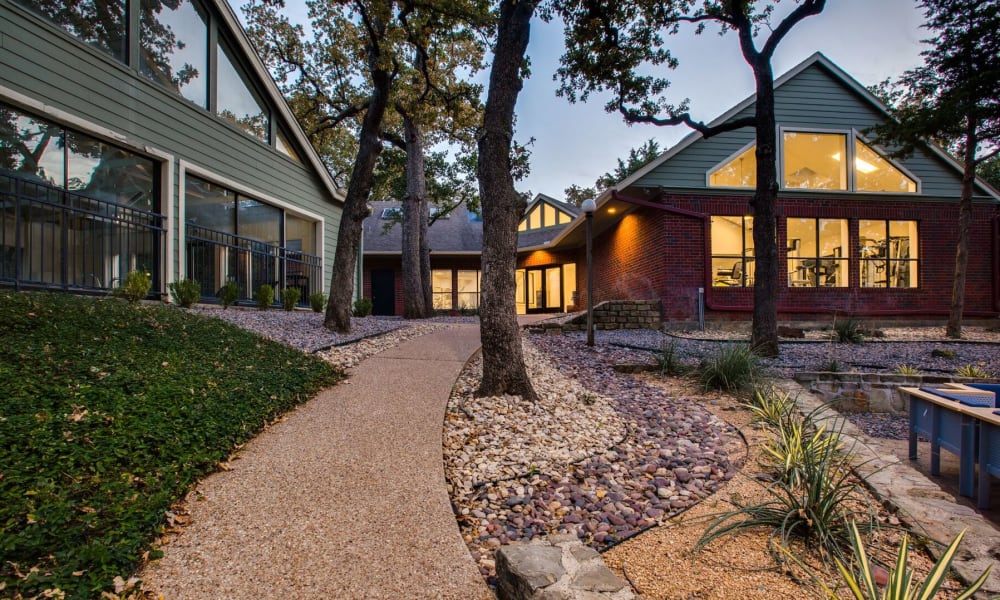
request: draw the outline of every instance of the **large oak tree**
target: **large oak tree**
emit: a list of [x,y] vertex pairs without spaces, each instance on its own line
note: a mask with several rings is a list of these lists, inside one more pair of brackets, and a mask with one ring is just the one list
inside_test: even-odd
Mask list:
[[[771,62],[778,45],[798,23],[823,11],[826,0],[802,0],[781,19],[772,24],[776,3],[761,3],[743,0],[635,0],[620,2],[602,2],[594,0],[554,0],[555,7],[566,23],[566,49],[559,72],[562,84],[559,92],[571,101],[586,101],[591,93],[611,93],[605,108],[610,112],[620,112],[628,123],[647,123],[660,126],[686,125],[707,137],[744,127],[753,127],[756,134],[757,186],[749,204],[754,216],[755,273],[752,344],[757,352],[771,357],[778,354],[777,318],[779,265],[776,232],[776,205],[778,186],[776,175],[777,145],[774,106],[774,78]],[[666,36],[677,33],[683,24],[694,24],[700,34],[708,24],[718,25],[723,33],[735,31],[743,57],[754,74],[756,99],[754,115],[711,126],[692,117],[686,100],[674,105],[663,96],[670,83],[665,77],[651,74],[675,68],[678,63],[667,47]],[[763,25],[768,28],[768,35],[758,36]]]

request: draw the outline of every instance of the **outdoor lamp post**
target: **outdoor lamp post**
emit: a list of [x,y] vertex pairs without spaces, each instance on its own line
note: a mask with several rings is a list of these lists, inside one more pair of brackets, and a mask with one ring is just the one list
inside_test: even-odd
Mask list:
[[593,264],[592,257],[593,235],[593,216],[596,209],[596,202],[592,199],[587,199],[582,203],[581,207],[585,214],[586,218],[586,252],[587,274],[587,346],[594,346],[593,300]]

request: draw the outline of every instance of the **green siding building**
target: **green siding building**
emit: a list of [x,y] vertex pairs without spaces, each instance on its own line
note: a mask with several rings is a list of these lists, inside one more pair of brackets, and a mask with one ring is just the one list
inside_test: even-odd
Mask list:
[[199,281],[204,297],[213,298],[227,281],[236,281],[245,300],[262,284],[300,288],[303,302],[329,282],[343,197],[307,140],[225,0],[138,1],[99,0],[71,3],[52,0],[0,0],[0,285],[21,288],[54,288],[96,293],[117,287],[129,271],[144,270],[152,276],[154,293],[165,294],[169,283],[184,277]]

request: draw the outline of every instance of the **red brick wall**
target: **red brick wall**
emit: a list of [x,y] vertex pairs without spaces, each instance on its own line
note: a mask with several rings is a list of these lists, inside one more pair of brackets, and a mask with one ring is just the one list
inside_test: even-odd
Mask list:
[[[955,249],[957,242],[957,203],[925,200],[903,202],[895,199],[849,198],[824,199],[805,196],[779,199],[778,213],[779,261],[779,308],[782,318],[805,318],[839,312],[861,315],[936,317],[946,315],[950,304]],[[708,225],[705,220],[642,206],[594,240],[595,300],[662,298],[664,320],[696,320],[698,287],[705,287],[708,319],[746,318],[752,307],[752,288],[710,287]],[[849,220],[849,288],[788,288],[785,264],[786,217],[845,218]],[[860,288],[858,222],[862,219],[917,220],[918,226],[919,287],[914,289]],[[993,283],[995,244],[991,227],[1000,210],[993,204],[975,204],[971,251],[966,289],[966,315],[987,316],[995,314]],[[707,215],[732,215],[749,214],[747,198],[736,197],[673,196],[668,200],[672,206]],[[585,298],[585,265],[581,252],[578,268],[581,299]]]

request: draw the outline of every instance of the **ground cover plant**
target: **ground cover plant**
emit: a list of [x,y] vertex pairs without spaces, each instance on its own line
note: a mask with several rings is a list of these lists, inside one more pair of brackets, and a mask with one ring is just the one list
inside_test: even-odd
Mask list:
[[0,591],[9,597],[35,597],[49,590],[62,590],[67,598],[90,598],[112,588],[114,576],[129,577],[166,521],[166,512],[201,477],[227,458],[235,446],[256,434],[266,423],[340,377],[327,363],[216,320],[159,305],[130,304],[116,299],[81,298],[63,294],[4,293],[0,295],[0,399]]

